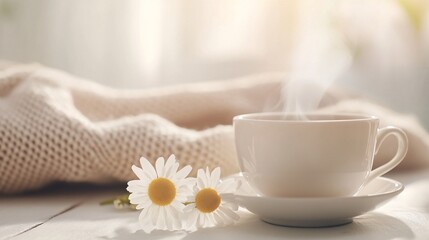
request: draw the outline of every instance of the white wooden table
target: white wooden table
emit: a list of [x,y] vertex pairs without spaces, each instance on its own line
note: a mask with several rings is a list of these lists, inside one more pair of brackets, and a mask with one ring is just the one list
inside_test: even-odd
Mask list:
[[381,208],[356,218],[353,223],[337,227],[312,229],[281,227],[268,224],[261,221],[254,215],[244,210],[240,211],[241,219],[236,225],[223,227],[199,230],[191,233],[181,232],[170,232],[156,231],[149,235],[139,230],[137,219],[139,211],[118,210],[110,206],[101,207],[98,203],[102,200],[125,193],[123,188],[116,187],[72,186],[52,188],[36,193],[14,196],[0,196],[0,239],[119,239],[202,239],[206,240],[215,239],[324,239],[429,239],[429,169],[411,172],[391,174],[387,176],[400,181],[405,184],[405,189],[401,194]]

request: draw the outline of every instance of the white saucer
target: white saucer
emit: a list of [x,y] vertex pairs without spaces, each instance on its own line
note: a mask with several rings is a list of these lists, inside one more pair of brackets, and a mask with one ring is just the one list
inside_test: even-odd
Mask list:
[[340,225],[352,222],[353,217],[359,216],[380,206],[401,192],[404,188],[400,182],[388,178],[380,177],[369,183],[357,196],[344,197],[322,198],[280,198],[260,196],[247,193],[233,194],[234,198],[238,201],[239,205],[247,209],[251,212],[259,216],[263,221],[278,225],[298,227],[324,227]]

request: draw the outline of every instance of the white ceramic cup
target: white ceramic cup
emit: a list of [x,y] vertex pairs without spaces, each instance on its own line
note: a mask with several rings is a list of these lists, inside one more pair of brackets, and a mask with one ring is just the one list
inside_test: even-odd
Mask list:
[[[245,178],[251,187],[259,193],[267,196],[280,197],[326,197],[349,196],[356,194],[366,184],[377,177],[391,170],[400,163],[406,154],[408,143],[406,135],[401,129],[394,127],[379,128],[379,119],[373,116],[351,115],[306,114],[306,120],[302,120],[296,115],[277,113],[254,113],[237,116],[234,119],[235,141],[240,167]],[[374,156],[384,139],[391,135],[395,136],[399,142],[396,154],[390,161],[374,170],[372,170]]]

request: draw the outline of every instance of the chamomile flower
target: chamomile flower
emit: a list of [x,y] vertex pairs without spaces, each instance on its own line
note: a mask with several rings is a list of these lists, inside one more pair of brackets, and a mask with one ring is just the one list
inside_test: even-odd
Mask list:
[[207,167],[205,173],[203,169],[199,169],[197,175],[197,183],[194,187],[194,194],[187,200],[191,203],[185,207],[184,212],[188,215],[187,224],[187,229],[191,230],[195,227],[212,227],[214,226],[228,224],[238,220],[239,216],[234,212],[238,210],[238,205],[230,200],[223,199],[222,194],[235,192],[238,187],[238,183],[234,179],[230,179],[223,181],[220,180],[220,176],[221,172],[219,166],[210,173]]
[[186,178],[193,168],[188,165],[177,171],[179,166],[174,155],[171,155],[166,162],[162,157],[158,158],[155,164],[155,169],[148,160],[142,157],[140,159],[141,169],[133,164],[132,169],[139,179],[128,182],[127,190],[131,193],[129,197],[131,203],[137,205],[135,209],[143,209],[139,217],[139,221],[142,227],[145,232],[150,232],[155,229],[164,230],[177,230],[182,229],[182,222],[180,218],[184,208],[184,203],[192,192],[191,187],[195,179]]

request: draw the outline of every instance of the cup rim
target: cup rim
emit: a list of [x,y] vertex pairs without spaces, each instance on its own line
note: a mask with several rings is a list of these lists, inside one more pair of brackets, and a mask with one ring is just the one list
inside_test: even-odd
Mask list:
[[[379,120],[378,116],[361,114],[337,113],[319,113],[315,112],[303,113],[296,113],[274,112],[257,112],[255,113],[250,113],[238,115],[233,118],[234,121],[240,121],[263,122],[273,122],[280,123],[278,122],[287,123],[321,123],[344,122],[349,122],[370,121]],[[266,117],[297,116],[302,116],[303,114],[306,118],[298,119],[267,119],[262,117]],[[306,117],[318,117],[321,119],[309,119]],[[327,119],[328,117],[334,118],[336,119]]]

